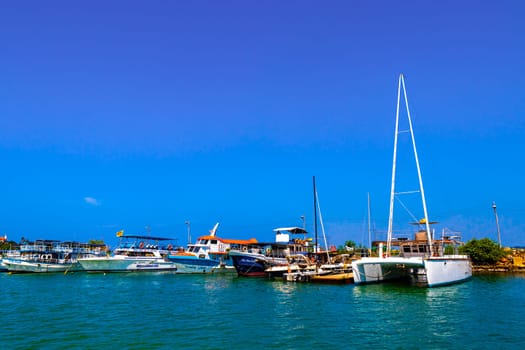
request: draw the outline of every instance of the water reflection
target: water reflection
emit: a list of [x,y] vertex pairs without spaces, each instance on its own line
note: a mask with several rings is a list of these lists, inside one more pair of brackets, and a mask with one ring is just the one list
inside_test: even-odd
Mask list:
[[270,283],[274,290],[281,293],[287,294],[294,293],[297,289],[299,284],[295,283],[288,283],[280,281],[272,281]]

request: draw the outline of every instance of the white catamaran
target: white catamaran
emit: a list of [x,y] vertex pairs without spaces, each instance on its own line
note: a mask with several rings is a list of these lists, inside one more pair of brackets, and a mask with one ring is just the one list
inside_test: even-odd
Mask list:
[[[384,282],[388,280],[403,279],[407,280],[417,285],[431,287],[461,282],[471,277],[472,269],[469,257],[465,255],[459,255],[456,248],[450,255],[451,249],[446,247],[447,244],[453,245],[456,240],[445,237],[440,240],[434,239],[431,233],[426,204],[420,167],[408,104],[404,78],[402,73],[399,78],[396,117],[393,160],[390,205],[389,219],[386,254],[383,254],[383,244],[379,245],[379,257],[366,257],[352,262],[352,267],[355,284]],[[393,227],[394,197],[398,194],[395,190],[397,149],[399,129],[399,119],[401,87],[403,90],[410,133],[419,182],[419,191],[423,208],[424,218],[416,223],[425,228],[415,234],[415,239],[395,242],[400,248],[397,256],[391,256],[393,241],[392,235]]]

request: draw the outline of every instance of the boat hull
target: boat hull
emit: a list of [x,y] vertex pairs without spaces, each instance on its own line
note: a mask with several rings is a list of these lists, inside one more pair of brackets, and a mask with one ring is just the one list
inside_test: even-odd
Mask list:
[[277,272],[281,277],[286,270],[288,265],[288,260],[284,257],[267,256],[263,254],[240,251],[230,251],[230,257],[232,258],[233,264],[239,276],[248,277],[267,277],[268,275],[267,269],[273,267],[283,267],[282,271]]
[[235,268],[239,276],[248,277],[265,277],[265,268],[264,259],[260,259],[259,255],[249,254],[245,254],[239,253],[237,254],[230,252],[231,257]]
[[3,259],[3,264],[6,269],[11,273],[44,273],[63,272],[68,271],[74,269],[75,264],[71,263],[51,263],[13,259]]
[[349,284],[353,283],[354,279],[353,277],[353,273],[349,272],[340,272],[342,273],[319,274],[311,277],[310,282],[316,283],[331,284]]
[[282,279],[286,282],[305,282],[327,284],[349,284],[353,282],[353,272],[328,272],[320,270],[318,271],[292,271],[284,274]]
[[177,271],[177,267],[175,263],[163,260],[163,259],[142,258],[138,257],[137,258],[123,257],[103,257],[101,258],[91,258],[79,259],[78,262],[84,271],[89,272],[97,272],[101,273],[106,272],[148,272],[171,271],[173,272]]
[[427,278],[427,284],[429,287],[433,287],[456,283],[464,281],[468,279],[472,276],[472,269],[470,261],[466,256],[451,256],[450,257],[440,258],[430,258],[425,260],[425,267]]
[[213,273],[215,269],[219,268],[219,262],[215,260],[202,258],[190,255],[171,255],[167,257],[171,261],[176,264],[177,268],[177,273],[189,274],[196,273]]
[[420,257],[410,258],[397,257],[377,258],[365,258],[352,262],[352,267],[355,284],[378,283],[396,280],[405,280],[415,285],[430,287],[459,283],[470,278],[472,274],[471,263],[467,256],[456,255],[458,256],[447,256],[436,258],[424,258]]

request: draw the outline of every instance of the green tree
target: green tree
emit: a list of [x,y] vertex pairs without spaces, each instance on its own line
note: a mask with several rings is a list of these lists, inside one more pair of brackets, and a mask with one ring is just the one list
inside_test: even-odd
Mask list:
[[499,247],[500,246],[489,238],[485,238],[478,240],[474,238],[466,243],[464,246],[460,247],[460,252],[464,254],[468,254],[475,265],[487,265],[494,264],[506,255],[503,249]]
[[14,250],[19,248],[19,246],[16,242],[12,241],[4,241],[0,242],[0,250],[4,251],[5,250]]
[[355,248],[356,247],[356,243],[355,242],[351,240],[347,240],[346,242],[345,240],[344,246],[347,247]]
[[[344,245],[340,246],[338,246],[337,251],[340,253],[345,253],[349,251],[353,252],[354,251],[356,246],[357,246],[355,242],[351,240],[348,240],[344,242]],[[349,250],[347,249],[350,248]]]
[[97,244],[101,245],[105,245],[105,242],[102,240],[98,240],[92,239],[88,241],[88,244],[93,244],[93,245]]

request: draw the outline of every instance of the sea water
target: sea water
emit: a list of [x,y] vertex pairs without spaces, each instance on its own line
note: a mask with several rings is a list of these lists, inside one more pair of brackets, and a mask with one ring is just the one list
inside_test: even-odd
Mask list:
[[0,278],[0,343],[2,349],[259,349],[481,349],[518,348],[525,344],[525,275],[491,275],[475,276],[466,283],[430,289],[394,284],[360,285],[333,285],[303,284],[219,275],[185,275],[148,273],[112,274],[87,274],[83,273],[14,275],[1,273]]

